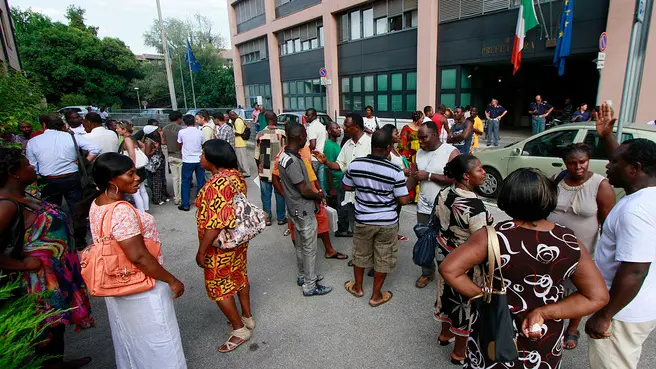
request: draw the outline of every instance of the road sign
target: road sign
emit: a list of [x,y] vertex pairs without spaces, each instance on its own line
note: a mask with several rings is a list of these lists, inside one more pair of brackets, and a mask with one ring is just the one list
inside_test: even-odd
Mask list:
[[605,61],[605,53],[603,52],[599,52],[598,55],[597,60],[600,60]]
[[327,77],[327,75],[328,73],[326,68],[324,67],[323,67],[319,69],[319,73],[320,77]]
[[608,39],[607,34],[606,32],[602,32],[599,39],[599,49],[602,53],[603,52],[606,50],[608,43]]
[[321,77],[321,85],[326,86],[327,84],[327,78],[325,77]]
[[636,19],[638,22],[642,22],[644,21],[645,11],[646,1],[644,0],[639,0],[637,13],[636,14]]
[[605,61],[603,60],[597,60],[597,69],[603,69],[605,65]]

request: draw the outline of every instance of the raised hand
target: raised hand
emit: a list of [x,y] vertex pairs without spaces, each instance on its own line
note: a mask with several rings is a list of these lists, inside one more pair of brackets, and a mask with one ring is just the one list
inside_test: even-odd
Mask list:
[[596,122],[596,126],[597,134],[600,138],[604,138],[609,137],[612,133],[613,128],[617,118],[613,117],[613,111],[610,105],[603,103],[598,114]]

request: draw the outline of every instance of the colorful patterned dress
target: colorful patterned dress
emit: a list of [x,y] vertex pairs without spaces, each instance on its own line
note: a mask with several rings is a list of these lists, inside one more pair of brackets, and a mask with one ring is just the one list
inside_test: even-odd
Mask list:
[[[409,125],[406,125],[402,128],[400,136],[401,140],[399,144],[397,149],[400,154],[406,158],[411,168],[415,165],[416,152],[420,149],[418,137],[418,127],[416,130]],[[416,201],[416,195],[418,191],[418,185],[416,191],[410,191],[409,196],[412,201]]]
[[[236,219],[232,204],[232,199],[235,193],[233,182],[239,186],[238,190],[246,194],[246,183],[237,169],[228,169],[214,175],[203,187],[199,192],[196,200],[198,237],[201,243],[206,229],[219,230],[225,228],[234,228]],[[205,257],[205,265],[204,274],[206,290],[210,299],[218,301],[231,297],[249,284],[247,272],[247,254],[248,242],[230,251],[224,251],[219,248],[213,247],[208,248]]]
[[76,249],[71,227],[68,217],[59,207],[43,201],[41,208],[35,210],[26,205],[25,210],[33,213],[35,217],[34,222],[25,230],[24,256],[40,258],[43,268],[36,272],[24,273],[23,278],[28,293],[33,294],[46,293],[38,299],[40,311],[47,312],[59,309],[68,310],[47,318],[46,322],[55,325],[74,325],[76,331],[94,326],[89,299],[88,291],[80,272],[80,263]]
[[[551,231],[538,231],[517,227],[513,221],[504,221],[495,226],[499,240],[503,274],[507,288],[508,301],[516,332],[520,330],[524,314],[538,307],[561,301],[564,297],[564,283],[569,280],[576,269],[580,256],[580,248],[574,232],[567,228],[556,224]],[[553,369],[560,368],[563,351],[563,338],[565,331],[565,320],[547,320],[542,326],[543,337],[533,342],[521,334],[517,334],[518,359],[510,363],[485,362],[485,358],[477,344],[478,326],[477,312],[472,308],[472,325],[466,353],[465,368],[480,369],[509,369],[522,368]]]
[[[473,192],[458,188],[453,185],[444,189],[439,193],[436,203],[435,216],[439,219],[440,227],[438,234],[438,246],[436,250],[436,258],[438,265],[445,259],[448,254],[466,241],[475,232],[486,225],[492,225],[493,218],[486,208],[484,202]],[[437,297],[434,314],[436,320],[450,324],[450,331],[454,334],[460,336],[469,336],[469,327],[470,307],[467,299],[450,286],[446,284],[440,274],[437,285]],[[467,273],[477,284],[482,284],[482,275],[479,267],[475,267]]]

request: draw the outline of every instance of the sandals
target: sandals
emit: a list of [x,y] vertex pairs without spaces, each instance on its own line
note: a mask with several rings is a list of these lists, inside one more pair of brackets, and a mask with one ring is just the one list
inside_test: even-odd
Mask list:
[[393,295],[391,291],[384,291],[382,294],[382,300],[378,302],[372,303],[370,300],[369,305],[372,307],[377,307],[384,304],[388,302],[392,299]]
[[357,298],[360,298],[364,296],[364,293],[360,294],[358,294],[354,289],[355,283],[356,282],[351,280],[344,283],[344,286],[347,291],[348,292]]
[[327,259],[332,259],[343,260],[348,259],[348,256],[343,254],[339,252],[337,252],[331,256],[324,256],[326,260]]
[[[232,351],[247,341],[251,338],[252,334],[251,330],[245,326],[239,329],[233,330],[231,335],[225,343],[217,348],[217,352],[218,351],[222,353],[227,353]],[[239,339],[236,342],[233,341],[233,338]]]
[[452,364],[462,366],[465,364],[465,358],[459,359],[454,358],[453,354],[450,355],[450,360]]
[[[580,336],[580,331],[576,331],[578,332],[576,334],[566,333],[564,336],[563,347],[568,350],[572,350],[578,347],[578,340]],[[568,342],[566,341],[574,341],[575,345],[572,347],[567,347],[566,343]]]
[[442,346],[447,346],[451,343],[455,342],[455,336],[447,340],[442,340],[438,338],[439,345]]
[[246,328],[252,331],[255,328],[256,324],[254,319],[252,316],[248,318],[241,316],[241,319],[243,323]]
[[432,276],[425,276],[423,275],[419,277],[416,282],[415,285],[417,288],[424,288],[435,278]]
[[408,237],[404,236],[399,234],[398,236],[398,240],[404,242],[409,240]]

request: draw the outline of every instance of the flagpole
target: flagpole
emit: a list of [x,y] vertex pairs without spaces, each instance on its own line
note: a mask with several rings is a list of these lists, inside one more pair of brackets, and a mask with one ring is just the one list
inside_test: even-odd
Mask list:
[[185,84],[184,86],[183,71],[182,64],[180,54],[178,54],[178,58],[180,67],[180,74],[181,82],[183,93],[184,105],[186,110],[188,110],[186,93]]
[[[194,84],[193,78],[193,74],[190,60],[191,60],[190,55],[187,55],[187,62],[189,69],[190,77],[191,81],[192,93],[194,105],[194,109],[197,109]],[[189,50],[190,50],[190,48],[186,49]],[[189,54],[189,51],[186,52]]]
[[160,32],[162,44],[164,55],[167,78],[172,110],[177,110],[177,101],[171,68],[171,63],[169,59],[167,43],[166,34],[162,17],[161,9],[159,0],[156,1],[159,23]]

